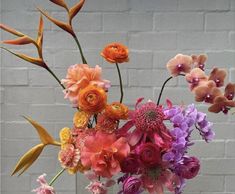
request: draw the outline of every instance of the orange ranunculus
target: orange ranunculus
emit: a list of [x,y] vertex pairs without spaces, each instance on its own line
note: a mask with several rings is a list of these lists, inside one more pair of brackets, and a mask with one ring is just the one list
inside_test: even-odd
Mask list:
[[128,118],[128,107],[121,103],[117,102],[113,102],[112,104],[106,106],[105,110],[105,114],[110,118],[115,120],[126,119]]
[[81,152],[81,159],[82,165],[83,165],[88,168],[91,167],[93,171],[94,170],[96,174],[101,176],[104,177],[110,178],[114,175],[120,172],[121,170],[120,164],[123,160],[130,152],[130,147],[127,142],[127,139],[123,137],[117,139],[114,133],[106,133],[102,131],[97,131],[97,133],[88,137],[85,142],[84,147]]
[[119,63],[128,62],[129,60],[129,55],[128,57],[129,52],[127,47],[119,43],[110,43],[105,47],[101,53],[101,57],[102,55],[108,62],[113,63]]
[[71,66],[68,68],[67,75],[65,79],[62,79],[62,83],[66,86],[65,94],[65,98],[69,98],[69,100],[75,105],[79,104],[78,103],[78,97],[80,90],[88,86],[89,85],[93,85],[98,86],[106,90],[110,87],[110,81],[102,79],[101,77],[102,69],[97,65],[93,68],[90,67],[86,64],[78,64]]
[[106,93],[102,88],[95,86],[90,85],[80,91],[79,96],[78,104],[80,109],[85,112],[92,114],[101,112],[105,107],[107,102],[107,97]]

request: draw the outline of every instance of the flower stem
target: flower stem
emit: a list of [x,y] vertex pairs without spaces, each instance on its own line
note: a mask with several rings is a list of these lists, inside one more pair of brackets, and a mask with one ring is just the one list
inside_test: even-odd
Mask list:
[[61,82],[59,79],[51,69],[47,66],[45,69],[53,76],[63,89],[65,89],[65,87]]
[[87,64],[87,62],[85,58],[80,44],[76,35],[74,33],[73,37],[79,49],[83,64]]
[[[161,90],[158,97],[157,104],[158,106],[160,103],[160,99],[161,101],[162,94],[164,90],[165,86],[168,82],[169,81],[173,78],[172,76],[168,78],[163,84],[161,88]],[[186,76],[183,74],[179,74],[179,76]]]
[[123,99],[124,92],[123,91],[123,87],[121,74],[120,69],[118,65],[118,63],[116,63],[116,66],[118,73],[120,85],[120,92],[121,94],[120,99],[120,103],[122,103]]
[[57,179],[66,169],[64,168],[62,169],[55,175],[51,181],[50,180],[49,186],[53,186],[52,185]]

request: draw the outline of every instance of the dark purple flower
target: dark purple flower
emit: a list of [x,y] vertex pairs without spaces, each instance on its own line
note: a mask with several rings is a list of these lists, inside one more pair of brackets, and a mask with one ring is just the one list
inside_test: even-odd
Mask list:
[[140,194],[142,192],[141,188],[142,182],[139,178],[132,176],[128,177],[123,181],[123,188],[122,193],[125,194]]

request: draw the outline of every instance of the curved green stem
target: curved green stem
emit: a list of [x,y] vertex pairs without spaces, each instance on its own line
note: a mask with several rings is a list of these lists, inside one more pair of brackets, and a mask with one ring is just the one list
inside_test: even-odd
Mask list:
[[73,37],[79,49],[83,64],[87,64],[87,62],[85,58],[80,44],[76,35],[74,33]]
[[124,94],[123,89],[122,79],[120,69],[118,65],[118,63],[116,63],[116,66],[118,73],[120,85],[120,92],[121,94],[120,99],[120,103],[122,103]]
[[66,169],[64,168],[62,169],[55,175],[51,181],[50,180],[49,186],[52,186],[53,184],[57,179]]
[[[168,82],[169,81],[173,78],[175,77],[170,76],[163,84],[161,88],[161,90],[159,94],[158,100],[157,101],[157,105],[161,104],[160,103],[160,99],[161,101],[162,94],[164,90],[165,86]],[[179,74],[179,76],[186,76],[183,74]]]

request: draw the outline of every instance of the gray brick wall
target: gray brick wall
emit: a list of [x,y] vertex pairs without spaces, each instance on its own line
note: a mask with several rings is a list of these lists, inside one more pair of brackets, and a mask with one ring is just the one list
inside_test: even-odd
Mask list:
[[[121,65],[125,89],[125,103],[132,105],[137,97],[142,96],[156,100],[162,83],[168,76],[165,67],[166,61],[177,53],[207,53],[209,57],[207,68],[216,66],[229,69],[228,80],[235,82],[235,0],[87,0],[83,10],[74,21],[74,25],[85,51],[88,61],[91,66],[98,64],[104,68],[104,76],[112,81],[113,86],[110,92],[110,101],[118,98],[119,92],[117,75],[113,66],[103,61],[99,53],[105,44],[114,41],[119,41],[127,45],[130,49],[130,63]],[[33,128],[22,119],[21,115],[28,115],[43,124],[54,136],[58,138],[58,131],[64,126],[71,126],[72,116],[74,111],[68,101],[63,99],[63,95],[57,84],[49,74],[43,70],[17,59],[6,52],[1,51],[1,56],[1,132],[1,194],[29,194],[31,189],[35,187],[36,177],[43,172],[47,173],[49,178],[55,174],[59,166],[56,154],[58,150],[48,148],[30,170],[19,178],[9,176],[10,172],[16,161],[25,151],[38,142],[37,135]],[[195,134],[196,146],[190,151],[201,158],[202,166],[199,176],[188,184],[184,194],[235,194],[235,116],[226,117],[222,115],[209,114],[209,119],[215,123],[216,138],[212,143],[207,145]],[[31,35],[35,35],[39,15],[35,8],[37,4],[48,10],[54,17],[63,18],[65,14],[62,10],[52,4],[47,0],[1,0],[0,21]],[[69,35],[63,32],[45,19],[45,38],[44,51],[46,60],[52,69],[62,78],[66,75],[66,69],[71,65],[81,61],[75,44]],[[76,177],[65,175],[55,185],[59,194],[70,194],[75,193],[77,184],[77,193],[87,193],[83,188],[88,182],[80,176]],[[163,97],[170,96],[174,102],[183,102],[188,103],[192,102],[193,97],[186,88],[185,82],[180,79],[176,79],[169,84]],[[30,47],[16,47],[8,46],[18,51],[34,54],[34,49]],[[1,40],[11,37],[6,33],[1,33]],[[68,4],[73,5],[78,0],[69,0]],[[206,111],[206,107],[198,106],[201,110]],[[114,193],[119,188],[115,187],[110,193]]]

